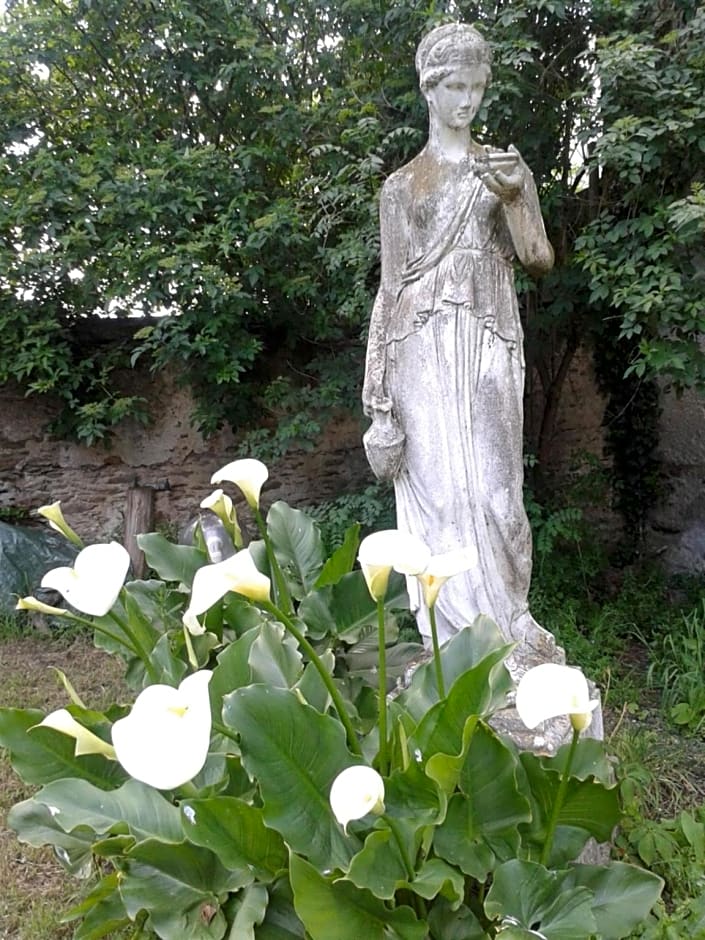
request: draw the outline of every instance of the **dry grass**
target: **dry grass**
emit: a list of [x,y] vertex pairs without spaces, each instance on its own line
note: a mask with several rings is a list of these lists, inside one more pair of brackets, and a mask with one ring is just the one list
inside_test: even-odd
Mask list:
[[[71,936],[72,929],[59,924],[61,913],[74,902],[81,885],[65,874],[49,850],[37,850],[18,842],[14,833],[7,829],[5,819],[12,804],[31,795],[12,770],[5,754],[0,754],[0,922],[0,940],[62,940]],[[67,704],[67,696],[52,667],[60,668],[68,675],[78,692],[87,704],[100,708],[116,698],[125,698],[120,662],[93,648],[88,638],[58,640],[39,636],[19,636],[0,640],[0,706],[37,707],[48,711]]]

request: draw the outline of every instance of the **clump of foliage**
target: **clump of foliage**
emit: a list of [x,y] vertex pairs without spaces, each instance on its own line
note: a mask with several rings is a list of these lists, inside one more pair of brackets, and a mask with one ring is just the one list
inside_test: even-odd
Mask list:
[[[385,177],[420,149],[426,117],[413,70],[413,50],[424,31],[448,18],[476,22],[495,46],[494,78],[475,130],[478,139],[517,145],[535,172],[558,263],[542,284],[522,280],[529,371],[540,383],[544,403],[532,444],[544,462],[571,359],[582,342],[600,342],[605,322],[628,341],[617,367],[639,378],[656,372],[684,387],[702,381],[699,247],[705,216],[699,155],[704,135],[703,15],[697,2],[547,0],[351,0],[345,3],[213,2],[207,10],[195,0],[161,2],[29,0],[10,4],[0,26],[0,56],[6,66],[0,89],[4,188],[0,211],[0,258],[4,288],[0,297],[0,381],[16,380],[30,394],[51,394],[63,404],[54,429],[91,443],[104,438],[126,415],[145,417],[145,403],[135,396],[123,371],[137,358],[156,371],[171,364],[196,393],[195,420],[206,433],[224,424],[244,429],[256,415],[267,420],[246,444],[270,458],[290,444],[311,441],[332,408],[357,401],[367,320],[378,277],[377,195]],[[102,314],[124,321],[123,343],[86,354],[85,323]],[[144,323],[129,317],[160,315]]]
[[[67,917],[78,922],[75,938],[89,940],[129,926],[164,940],[280,937],[355,940],[361,935],[412,940],[516,938],[538,932],[549,940],[625,938],[647,915],[662,890],[659,877],[621,860],[594,866],[573,861],[590,838],[607,841],[620,815],[617,784],[601,742],[581,736],[595,706],[580,672],[550,663],[570,685],[556,702],[545,680],[518,686],[517,712],[540,711],[535,721],[567,713],[573,740],[551,757],[523,751],[491,727],[514,685],[503,661],[513,648],[486,617],[456,635],[388,696],[416,649],[397,643],[391,610],[404,605],[403,579],[393,576],[393,559],[380,560],[380,547],[410,538],[398,532],[372,533],[358,549],[359,526],[352,526],[340,547],[327,559],[318,527],[311,518],[279,501],[262,517],[258,500],[267,469],[256,461],[236,461],[215,476],[239,483],[262,537],[236,552],[242,538],[231,498],[217,490],[195,546],[176,545],[156,533],[139,537],[154,577],[123,583],[130,559],[116,543],[82,548],[72,569],[55,569],[43,578],[71,599],[78,613],[24,598],[18,606],[92,624],[97,645],[122,657],[130,686],[142,690],[132,708],[117,704],[95,711],[66,680],[68,706],[47,716],[37,709],[0,708],[0,739],[18,773],[40,791],[11,810],[8,822],[26,842],[52,845],[65,868],[99,881]],[[416,569],[431,611],[441,582],[425,572],[426,560]],[[50,518],[68,537],[77,538],[53,503]],[[364,776],[369,785],[347,788],[340,781]],[[258,481],[235,476],[244,463]]]
[[660,690],[662,706],[667,716],[677,725],[694,734],[700,732],[705,725],[705,600],[701,600],[700,604],[689,612],[681,616],[680,620],[673,625],[673,629],[656,635],[650,645],[651,663],[648,670],[647,679],[650,685]]

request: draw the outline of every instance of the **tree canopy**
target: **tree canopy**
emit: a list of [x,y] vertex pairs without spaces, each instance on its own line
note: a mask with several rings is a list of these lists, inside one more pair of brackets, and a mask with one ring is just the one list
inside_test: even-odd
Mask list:
[[[366,327],[378,273],[377,195],[385,177],[421,147],[426,118],[413,71],[413,51],[423,31],[449,18],[476,22],[495,46],[494,78],[476,129],[479,139],[518,147],[534,171],[557,256],[556,270],[539,285],[522,278],[530,363],[540,377],[546,407],[538,438],[547,439],[568,365],[578,344],[590,339],[618,350],[618,369],[639,381],[658,371],[682,387],[703,383],[705,360],[698,341],[705,320],[702,299],[705,123],[705,14],[694,0],[482,0],[474,3],[427,0],[248,0],[14,0],[0,28],[0,121],[2,136],[0,203],[0,381],[17,380],[32,394],[52,393],[65,404],[54,430],[95,442],[127,414],[144,413],[124,373],[139,358],[155,369],[174,364],[196,393],[196,420],[207,433],[226,423],[240,429],[270,415],[276,435],[260,430],[248,439],[264,455],[315,434],[321,413],[358,396]],[[124,321],[123,343],[87,352],[82,343],[86,324],[102,314]]]

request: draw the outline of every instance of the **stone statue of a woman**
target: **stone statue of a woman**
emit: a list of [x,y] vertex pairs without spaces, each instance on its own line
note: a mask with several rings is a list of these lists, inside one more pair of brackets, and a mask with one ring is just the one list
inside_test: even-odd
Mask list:
[[[435,28],[419,43],[415,62],[429,114],[429,141],[418,156],[387,179],[381,195],[382,277],[370,324],[363,404],[373,423],[365,438],[368,456],[377,476],[394,478],[398,527],[419,536],[435,554],[474,545],[479,555],[476,567],[449,580],[438,597],[436,616],[441,643],[482,613],[494,618],[507,638],[537,649],[552,646],[552,639],[532,618],[526,605],[531,571],[531,537],[522,497],[522,402],[524,379],[523,339],[512,267],[516,257],[532,274],[549,271],[554,254],[546,236],[532,174],[515,148],[504,151],[478,145],[469,132],[490,77],[491,50],[477,30],[462,23]],[[430,628],[424,608],[416,614],[422,635],[429,637]]]

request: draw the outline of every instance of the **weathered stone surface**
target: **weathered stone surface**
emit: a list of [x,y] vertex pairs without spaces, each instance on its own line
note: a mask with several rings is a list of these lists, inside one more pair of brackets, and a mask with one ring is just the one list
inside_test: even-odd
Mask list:
[[[480,614],[491,616],[508,639],[552,657],[552,638],[529,615],[527,599],[531,570],[531,535],[523,503],[523,467],[522,448],[524,375],[523,334],[514,282],[513,262],[517,258],[531,273],[544,273],[553,266],[553,251],[547,239],[532,174],[515,148],[504,151],[476,144],[469,131],[490,77],[490,48],[477,31],[464,24],[449,24],[433,30],[419,44],[415,62],[429,113],[429,140],[420,154],[385,181],[380,208],[382,263],[381,283],[370,322],[363,404],[373,423],[366,448],[377,473],[394,478],[398,527],[420,537],[436,555],[472,545],[478,552],[478,565],[450,579],[440,595],[435,609],[441,643]],[[403,451],[399,464],[369,450],[377,427],[380,441],[389,437],[390,412]],[[430,622],[412,578],[408,588],[422,636],[430,638]]]

